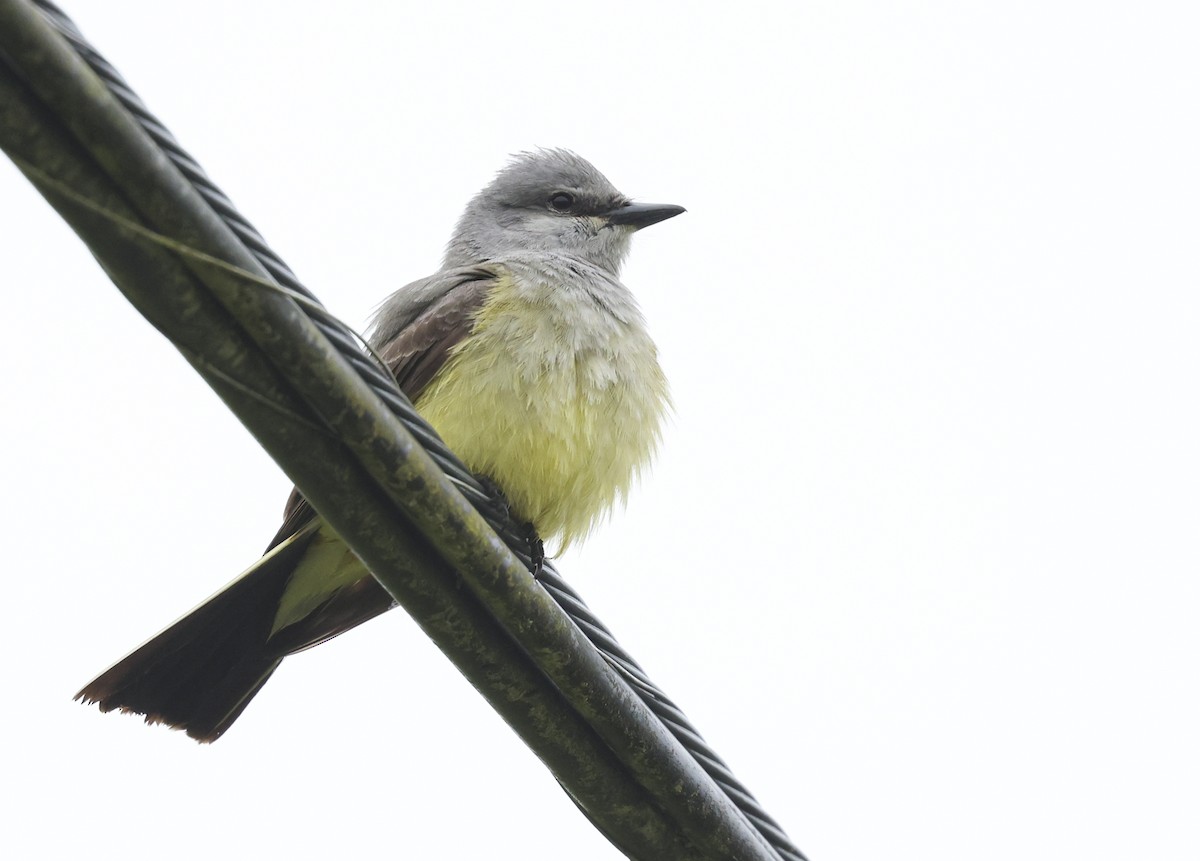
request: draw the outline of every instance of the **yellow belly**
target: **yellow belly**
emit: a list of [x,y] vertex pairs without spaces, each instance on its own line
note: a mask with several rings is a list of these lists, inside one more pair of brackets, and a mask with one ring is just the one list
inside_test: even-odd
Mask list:
[[634,478],[652,457],[668,402],[667,388],[653,346],[638,317],[621,320],[585,296],[562,294],[549,284],[545,290],[518,289],[511,279],[501,279],[477,316],[475,326],[415,405],[471,470],[489,477],[503,489],[516,517],[532,522],[543,538],[559,537],[563,547],[584,536],[627,492]]

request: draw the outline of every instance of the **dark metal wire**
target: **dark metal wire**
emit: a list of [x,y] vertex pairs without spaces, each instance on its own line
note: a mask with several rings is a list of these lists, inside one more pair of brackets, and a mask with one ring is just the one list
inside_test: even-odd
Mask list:
[[[393,378],[361,350],[359,335],[325,310],[314,294],[308,290],[164,126],[154,117],[112,65],[87,41],[72,20],[49,0],[32,0],[46,19],[61,33],[189,181],[281,285],[309,300],[300,306],[394,414],[401,421],[522,562],[532,564],[524,532],[507,515],[507,511],[473,473],[462,464],[400,390]],[[770,845],[787,861],[808,861],[802,853],[706,743],[678,707],[651,680],[589,608],[578,593],[564,581],[548,560],[537,579],[609,664],[624,679]]]

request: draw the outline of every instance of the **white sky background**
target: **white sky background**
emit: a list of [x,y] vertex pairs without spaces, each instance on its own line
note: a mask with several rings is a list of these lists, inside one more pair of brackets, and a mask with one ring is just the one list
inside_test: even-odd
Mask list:
[[[637,199],[685,204],[689,213],[639,234],[624,279],[640,297],[673,384],[677,408],[656,467],[626,508],[559,566],[813,861],[1196,858],[1200,707],[1197,703],[1200,305],[1200,139],[1196,5],[1079,3],[567,4],[343,4],[77,2],[65,8],[312,289],[354,325],[389,291],[434,270],[460,207],[516,151],[545,145],[575,148]],[[617,859],[618,855],[577,812],[541,765],[401,611],[287,663],[215,747],[70,702],[79,686],[249,565],[276,529],[289,483],[185,362],[119,295],[71,232],[7,161],[0,161],[0,275],[5,285],[5,572],[3,837],[12,857],[525,858]]]

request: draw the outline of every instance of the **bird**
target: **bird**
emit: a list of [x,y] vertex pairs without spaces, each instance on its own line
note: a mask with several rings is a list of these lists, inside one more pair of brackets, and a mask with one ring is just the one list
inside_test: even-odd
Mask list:
[[[501,493],[514,521],[527,523],[533,540],[556,539],[560,550],[584,538],[621,500],[653,459],[670,406],[668,386],[641,310],[619,275],[635,232],[686,211],[680,205],[633,202],[584,158],[566,149],[541,149],[516,154],[466,206],[447,245],[440,270],[397,290],[377,308],[367,339],[415,407],[470,470]],[[280,527],[263,556],[230,584],[87,684],[74,698],[101,708],[143,715],[147,723],[168,725],[205,744],[218,740],[231,726],[287,656],[326,641],[392,608],[394,601],[318,513],[293,488]]]

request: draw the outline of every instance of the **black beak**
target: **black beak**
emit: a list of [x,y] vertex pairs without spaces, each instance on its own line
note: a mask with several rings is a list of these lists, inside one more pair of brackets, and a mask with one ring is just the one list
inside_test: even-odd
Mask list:
[[667,204],[635,203],[628,203],[623,206],[604,214],[610,225],[631,225],[637,230],[673,217],[686,211],[682,206]]

